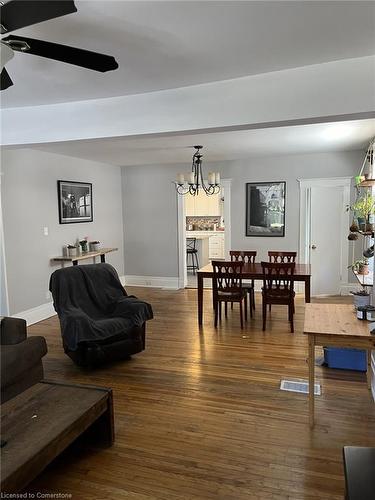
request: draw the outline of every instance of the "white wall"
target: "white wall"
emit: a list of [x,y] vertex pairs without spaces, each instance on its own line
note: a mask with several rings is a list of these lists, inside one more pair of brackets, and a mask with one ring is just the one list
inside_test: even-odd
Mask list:
[[[204,171],[219,170],[223,178],[232,178],[231,205],[231,213],[232,249],[256,249],[260,259],[265,259],[267,250],[298,250],[299,238],[299,191],[298,178],[306,178],[354,176],[360,167],[363,159],[363,151],[342,152],[255,158],[218,163],[204,163]],[[177,239],[177,217],[176,192],[172,182],[178,172],[188,170],[188,165],[162,165],[123,167],[123,190],[125,233],[125,263],[126,275],[172,277],[178,277]],[[287,181],[286,194],[286,226],[285,237],[267,238],[245,237],[245,186],[246,182],[267,181],[283,181]]]
[[[108,255],[107,262],[113,264],[120,275],[124,274],[121,175],[121,168],[94,162],[26,149],[2,151],[2,202],[8,287],[10,311],[12,315],[37,307],[50,301],[47,295],[50,274],[60,265],[50,265],[50,258],[62,254],[62,246],[87,236],[91,239],[99,239],[104,246],[118,247],[119,251]],[[58,216],[57,183],[58,179],[89,182],[93,183],[93,208],[94,222],[84,223],[60,225]],[[42,235],[44,226],[49,227],[49,236]]]
[[274,125],[278,122],[291,122],[299,120],[312,124],[316,118],[329,117],[334,122],[334,117],[346,115],[358,115],[374,111],[373,106],[375,99],[375,56],[367,56],[289,69],[222,81],[143,94],[57,104],[6,109],[2,111],[3,119],[7,126],[3,128],[1,140],[3,145],[15,145],[105,137],[128,136],[206,129],[229,129],[234,127],[259,128],[259,124]]

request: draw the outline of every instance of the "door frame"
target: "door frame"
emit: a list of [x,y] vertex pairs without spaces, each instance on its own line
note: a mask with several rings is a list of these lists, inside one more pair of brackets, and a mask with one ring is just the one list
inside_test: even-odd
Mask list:
[[[309,264],[311,255],[310,249],[311,245],[311,188],[316,187],[343,187],[343,196],[342,213],[340,229],[340,240],[344,242],[344,236],[348,231],[350,223],[350,214],[346,207],[350,205],[350,194],[353,177],[334,177],[332,178],[298,179],[300,191],[300,209],[299,232],[299,254],[301,263]],[[349,244],[341,246],[340,257],[340,294],[347,294],[350,286],[348,282],[348,272]]]
[[[187,285],[187,275],[186,252],[186,221],[185,196],[189,196],[189,194],[185,195],[180,195],[176,192],[177,200],[177,218],[178,240],[178,268],[179,272],[178,279],[178,289],[185,288]],[[231,249],[231,185],[232,179],[222,179],[221,184],[224,189],[224,210],[225,232],[225,258],[227,258],[229,254],[229,250]]]
[[3,172],[0,172],[0,296],[0,315],[9,316],[9,300],[7,282],[6,257],[5,254],[5,244],[4,229],[2,209],[2,180]]

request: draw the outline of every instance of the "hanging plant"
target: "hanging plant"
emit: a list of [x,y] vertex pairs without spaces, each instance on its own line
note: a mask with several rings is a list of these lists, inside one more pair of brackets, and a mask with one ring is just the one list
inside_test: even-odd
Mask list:
[[370,215],[375,213],[375,199],[370,192],[368,192],[357,199],[354,204],[349,207],[357,216],[363,218],[368,219]]
[[[370,215],[375,214],[375,198],[368,190],[364,195],[360,196],[355,202],[355,203],[347,207],[347,209],[353,211],[358,221],[358,225],[360,230],[365,231],[373,231],[373,224],[370,224]],[[352,226],[355,226],[355,224],[352,223]]]

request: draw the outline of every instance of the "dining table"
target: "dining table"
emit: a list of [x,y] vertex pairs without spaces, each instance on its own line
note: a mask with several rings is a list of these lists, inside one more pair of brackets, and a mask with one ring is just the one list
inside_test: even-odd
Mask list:
[[[203,300],[204,296],[203,291],[204,283],[204,279],[213,279],[213,268],[211,263],[201,268],[197,272],[197,286],[198,308],[198,324],[203,325]],[[295,282],[305,282],[305,302],[310,304],[311,296],[311,268],[310,264],[304,264],[296,263],[293,276],[290,278]],[[263,280],[263,270],[260,262],[256,262],[252,263],[244,263],[241,273],[243,280]]]

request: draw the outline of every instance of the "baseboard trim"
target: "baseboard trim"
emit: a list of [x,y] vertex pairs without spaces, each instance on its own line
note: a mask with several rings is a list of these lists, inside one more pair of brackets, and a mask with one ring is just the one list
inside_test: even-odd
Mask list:
[[56,315],[56,311],[54,310],[53,303],[49,302],[50,303],[43,304],[39,306],[20,312],[16,314],[12,315],[12,317],[25,319],[28,326],[39,322],[43,320]]
[[120,278],[121,282],[124,286],[131,286],[148,287],[170,289],[176,290],[179,289],[180,281],[178,277],[167,277],[147,276],[125,275]]

